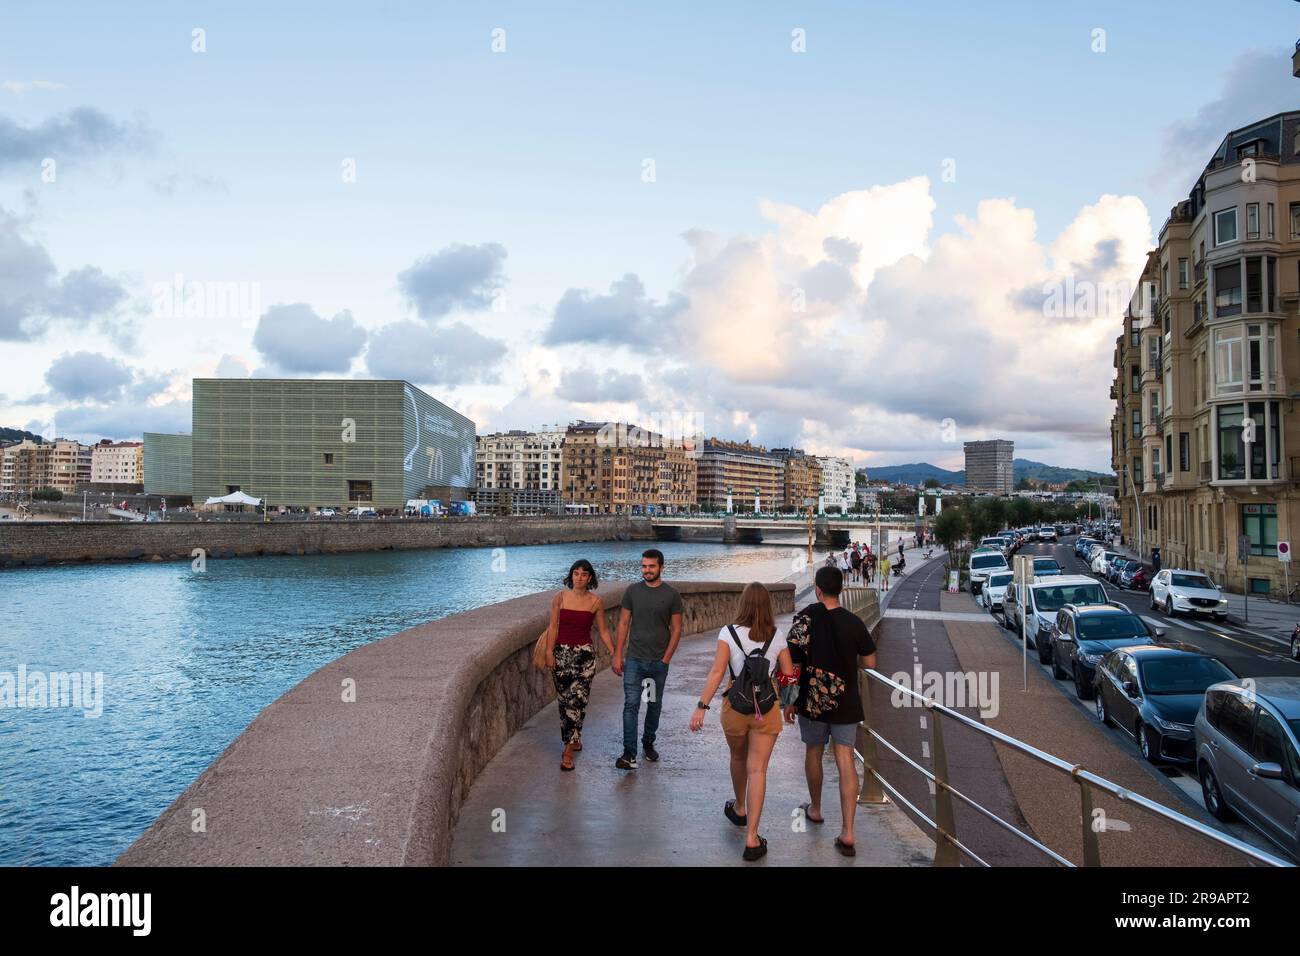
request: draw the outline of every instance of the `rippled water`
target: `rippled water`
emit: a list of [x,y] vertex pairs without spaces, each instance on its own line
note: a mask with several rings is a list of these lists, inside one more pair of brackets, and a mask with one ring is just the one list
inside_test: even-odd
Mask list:
[[[315,669],[360,645],[452,613],[555,587],[574,558],[587,557],[607,580],[635,580],[644,542],[613,542],[490,549],[439,550],[212,561],[198,574],[186,563],[86,565],[0,572],[5,614],[0,629],[0,681],[24,664],[29,672],[103,672],[103,714],[93,719],[72,708],[0,709],[0,864],[102,865],[111,863],[266,706]],[[669,579],[698,580],[780,579],[789,556],[777,548],[663,543]]]

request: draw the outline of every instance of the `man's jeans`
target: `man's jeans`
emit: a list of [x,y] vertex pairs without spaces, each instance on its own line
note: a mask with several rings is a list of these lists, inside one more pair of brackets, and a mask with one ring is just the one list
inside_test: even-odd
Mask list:
[[625,752],[637,753],[637,725],[641,702],[644,698],[647,703],[643,741],[652,745],[655,741],[662,705],[662,697],[669,666],[660,659],[644,660],[628,658],[624,663],[623,681],[625,700],[623,712],[623,743]]

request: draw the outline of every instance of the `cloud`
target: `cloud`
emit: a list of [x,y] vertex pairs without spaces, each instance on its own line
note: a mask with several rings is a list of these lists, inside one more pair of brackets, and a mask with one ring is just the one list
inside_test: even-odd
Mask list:
[[65,89],[67,85],[53,81],[36,79],[31,81],[11,80],[3,81],[0,85],[5,91],[20,95],[33,91],[48,91]]
[[386,379],[403,379],[419,385],[452,385],[476,382],[489,383],[496,380],[498,364],[507,351],[504,343],[482,335],[464,323],[435,327],[416,322],[402,321],[385,326],[372,333],[365,363],[373,376]]
[[105,406],[81,406],[65,408],[56,412],[51,432],[85,442],[93,442],[103,437],[111,437],[117,440],[140,440],[145,432],[190,433],[192,428],[192,402],[178,400],[159,405],[141,405],[127,401]]
[[69,159],[95,158],[115,151],[144,148],[147,144],[148,134],[142,125],[120,123],[99,110],[89,107],[81,107],[45,120],[36,126],[22,127],[9,118],[0,116],[0,170],[18,166],[37,166],[44,158],[53,158],[60,162]]
[[215,377],[222,378],[246,378],[250,376],[250,370],[247,362],[240,357],[227,354],[223,354],[217,364],[215,371]]
[[121,361],[96,352],[79,351],[72,353],[64,353],[54,360],[46,371],[44,378],[49,390],[47,394],[32,397],[31,402],[60,401],[110,403],[127,397],[134,402],[144,402],[166,390],[172,377],[169,373],[142,373],[134,371]]
[[659,350],[670,350],[676,337],[672,325],[688,304],[682,295],[674,295],[661,305],[646,297],[644,285],[636,274],[629,273],[611,284],[609,294],[603,295],[572,288],[565,291],[555,309],[543,341],[550,346],[571,343],[604,343]]
[[641,376],[612,369],[599,372],[585,367],[564,370],[555,393],[560,398],[580,403],[615,402],[633,402],[644,394],[644,383]]
[[286,372],[313,374],[328,372],[342,373],[348,371],[354,359],[361,353],[366,341],[366,332],[358,325],[349,311],[344,310],[327,321],[304,302],[285,305],[276,305],[267,309],[260,319],[253,340],[255,346],[267,361]]
[[53,318],[69,318],[83,324],[91,320],[104,320],[128,298],[126,288],[94,266],[85,266],[59,277],[53,260],[43,245],[26,235],[26,222],[0,208],[0,341],[30,341],[41,336]]
[[398,275],[398,283],[403,295],[415,308],[418,315],[425,320],[436,320],[456,309],[471,311],[487,308],[505,284],[503,265],[508,252],[500,243],[490,242],[475,246],[457,243],[417,261]]
[[1223,74],[1223,85],[1219,97],[1201,106],[1193,115],[1168,124],[1162,132],[1163,148],[1159,151],[1164,160],[1151,182],[1166,188],[1171,180],[1181,197],[1188,193],[1226,133],[1278,113],[1294,109],[1296,100],[1296,82],[1289,68],[1293,50],[1285,48],[1251,50],[1238,54]]

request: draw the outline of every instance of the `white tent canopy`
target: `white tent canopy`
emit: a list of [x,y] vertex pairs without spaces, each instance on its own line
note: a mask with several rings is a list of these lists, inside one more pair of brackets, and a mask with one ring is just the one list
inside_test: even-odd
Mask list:
[[206,498],[205,505],[261,505],[261,499],[252,497],[239,490],[225,496]]

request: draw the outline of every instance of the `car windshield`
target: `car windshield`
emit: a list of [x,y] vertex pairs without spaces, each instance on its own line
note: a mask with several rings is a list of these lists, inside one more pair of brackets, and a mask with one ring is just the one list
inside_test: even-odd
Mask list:
[[1045,570],[1060,570],[1060,565],[1055,559],[1047,558],[1039,558],[1034,560],[1034,568],[1036,573]]
[[1013,575],[1011,572],[996,574],[991,575],[988,583],[990,587],[999,587],[1004,586],[1011,582]]
[[1104,593],[1099,584],[1081,584],[1073,585],[1038,587],[1033,589],[1036,608],[1040,611],[1058,611],[1066,602],[1078,605],[1096,605],[1106,603]]
[[1144,624],[1137,615],[1127,614],[1082,615],[1077,622],[1077,630],[1080,638],[1086,640],[1107,640],[1119,638],[1134,637],[1146,638],[1150,636]]
[[1006,563],[1000,554],[990,553],[992,554],[975,554],[971,560],[971,567],[975,569],[981,569],[995,567],[1005,567]]
[[1211,590],[1215,587],[1206,576],[1199,574],[1182,574],[1176,573],[1171,576],[1171,583],[1175,586]]
[[1140,670],[1143,685],[1148,695],[1201,695],[1210,685],[1222,681],[1232,680],[1236,677],[1228,668],[1215,659],[1199,655],[1179,655],[1152,659],[1141,663]]

